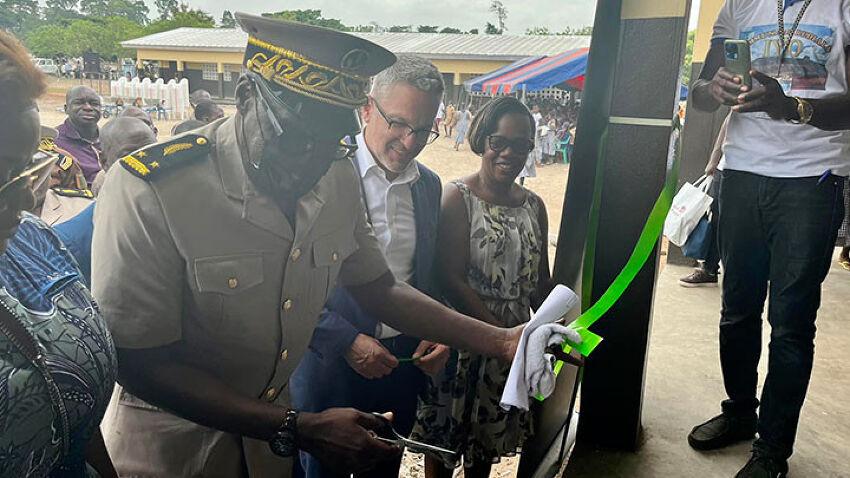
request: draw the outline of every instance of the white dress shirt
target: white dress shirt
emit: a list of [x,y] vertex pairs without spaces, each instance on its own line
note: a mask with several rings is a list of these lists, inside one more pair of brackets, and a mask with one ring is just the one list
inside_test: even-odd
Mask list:
[[[370,221],[375,235],[382,248],[390,269],[398,280],[409,283],[413,276],[416,241],[416,228],[411,186],[420,176],[416,161],[411,161],[407,168],[392,181],[388,180],[385,172],[377,163],[369,150],[362,133],[355,138],[358,146],[355,157],[361,177],[361,182]],[[380,339],[393,337],[401,334],[384,324],[379,324],[375,337]]]

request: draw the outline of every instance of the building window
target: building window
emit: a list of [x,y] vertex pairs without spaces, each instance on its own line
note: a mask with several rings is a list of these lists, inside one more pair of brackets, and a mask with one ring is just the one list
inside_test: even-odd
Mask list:
[[218,65],[210,63],[202,64],[202,79],[212,81],[218,81],[218,77],[217,66]]

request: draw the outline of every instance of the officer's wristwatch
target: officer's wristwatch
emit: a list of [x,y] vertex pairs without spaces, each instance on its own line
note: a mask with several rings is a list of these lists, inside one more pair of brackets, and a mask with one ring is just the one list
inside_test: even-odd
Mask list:
[[797,102],[797,114],[799,118],[798,120],[791,120],[792,123],[799,124],[807,124],[811,121],[814,111],[813,105],[808,101],[804,99],[794,96],[796,97],[791,97]]
[[295,410],[288,410],[280,427],[269,441],[269,445],[272,452],[276,455],[283,457],[294,457],[298,452],[296,441],[297,437],[297,423],[299,412]]

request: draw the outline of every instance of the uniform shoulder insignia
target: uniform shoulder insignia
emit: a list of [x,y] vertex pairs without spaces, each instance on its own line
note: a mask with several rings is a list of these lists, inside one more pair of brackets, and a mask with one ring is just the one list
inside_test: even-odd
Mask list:
[[168,141],[148,146],[123,157],[120,161],[123,167],[136,176],[146,180],[151,180],[168,170],[184,165],[192,160],[203,157],[209,152],[210,146],[207,138],[197,134],[186,134]]
[[51,189],[57,194],[57,195],[67,197],[85,198],[90,199],[94,199],[94,195],[93,192],[87,189],[75,189],[67,188],[55,187]]

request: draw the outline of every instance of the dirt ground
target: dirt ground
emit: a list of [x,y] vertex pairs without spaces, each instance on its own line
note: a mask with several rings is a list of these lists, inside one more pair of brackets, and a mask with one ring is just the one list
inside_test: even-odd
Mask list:
[[[554,257],[554,245],[560,225],[560,217],[569,169],[569,165],[557,164],[537,169],[537,178],[527,178],[525,185],[541,197],[546,205],[549,220],[550,262]],[[462,145],[459,151],[454,151],[452,139],[441,137],[423,151],[418,159],[437,173],[444,183],[464,176],[476,171],[480,164],[480,158],[470,151],[467,144]],[[42,125],[56,127],[65,120],[65,115],[62,111],[67,88],[76,82],[64,80],[51,79],[49,91],[39,102]],[[419,478],[424,476],[423,456],[407,453],[404,458],[403,467],[399,478]],[[519,459],[513,456],[494,466],[491,478],[508,478],[515,475]],[[159,131],[159,140],[167,139],[173,126],[180,121],[153,120]],[[108,85],[91,84],[97,91],[100,87],[101,94],[108,95]],[[235,112],[235,107],[224,105],[224,111],[229,115]],[[455,476],[462,477],[460,470]],[[109,120],[102,120],[102,125]]]

